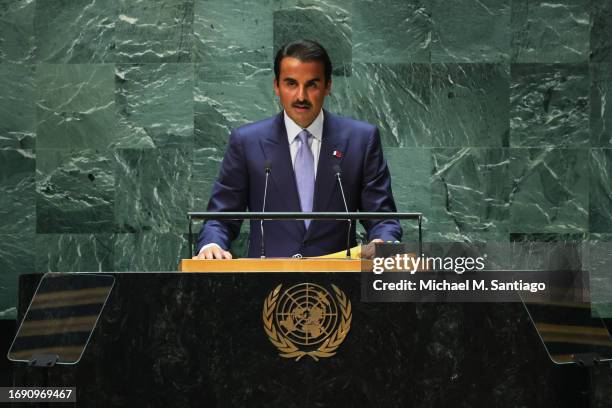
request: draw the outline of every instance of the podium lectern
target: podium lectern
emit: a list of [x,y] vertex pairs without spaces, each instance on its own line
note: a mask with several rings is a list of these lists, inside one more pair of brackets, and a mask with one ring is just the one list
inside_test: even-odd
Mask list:
[[[494,407],[539,406],[586,407],[593,398],[582,391],[589,388],[590,370],[552,365],[524,309],[520,303],[495,304],[369,303],[361,301],[361,262],[348,260],[274,259],[238,259],[222,261],[182,261],[182,272],[199,272],[114,273],[115,284],[82,359],[77,365],[42,368],[15,365],[13,385],[18,386],[76,387],[78,406],[217,407],[298,407],[329,406],[353,407],[442,406],[482,406],[483,401]],[[287,331],[290,327],[282,297],[284,290],[298,286],[315,290],[308,295],[322,304],[333,297],[337,305],[336,342],[340,336],[343,343],[324,357],[299,356],[271,334],[266,318],[273,316]],[[42,275],[33,274],[20,276],[20,317],[24,313]],[[319,311],[294,310],[298,325],[308,324],[312,317],[327,314],[322,306]],[[317,286],[326,288],[331,297],[319,297]],[[313,337],[328,329],[323,323],[319,332],[307,326]],[[597,395],[602,392],[607,383],[603,380]],[[278,306],[278,313],[271,313],[273,303]],[[307,348],[300,345],[297,354]]]

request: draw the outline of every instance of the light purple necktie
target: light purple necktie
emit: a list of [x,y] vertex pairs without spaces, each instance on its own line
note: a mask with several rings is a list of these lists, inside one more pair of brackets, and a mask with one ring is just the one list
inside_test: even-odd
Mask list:
[[[297,152],[294,169],[295,175],[300,201],[301,208],[302,212],[312,212],[314,189],[315,178],[314,167],[314,159],[308,140],[311,135],[307,130],[303,130],[296,136],[301,142]],[[305,227],[308,228],[311,220],[304,220]]]

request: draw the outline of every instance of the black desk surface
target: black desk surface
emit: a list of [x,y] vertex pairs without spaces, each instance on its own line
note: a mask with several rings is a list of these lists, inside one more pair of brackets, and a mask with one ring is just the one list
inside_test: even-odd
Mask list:
[[[521,304],[456,304],[360,303],[360,277],[358,273],[272,274],[259,273],[239,274],[117,273],[115,286],[81,362],[76,366],[57,366],[51,369],[29,368],[17,363],[14,374],[15,385],[77,386],[78,405],[154,407],[187,406],[218,407],[612,407],[611,368],[607,365],[592,369],[556,366],[549,359]],[[338,285],[352,301],[352,328],[335,356],[317,361],[307,357],[297,361],[280,357],[263,330],[262,309],[265,297],[278,283],[289,285],[301,282]],[[23,275],[20,281],[20,315],[24,313],[41,275]]]

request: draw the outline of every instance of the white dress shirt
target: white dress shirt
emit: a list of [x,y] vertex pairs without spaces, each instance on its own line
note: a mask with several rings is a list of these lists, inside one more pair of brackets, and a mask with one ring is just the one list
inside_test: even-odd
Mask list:
[[[324,114],[322,108],[315,120],[305,129],[314,137],[308,139],[314,160],[315,180],[322,141]],[[300,139],[296,137],[303,129],[290,118],[285,111],[284,114],[284,121],[286,129],[290,151],[292,165],[295,170],[295,162],[300,143]],[[219,247],[218,243],[210,243],[205,245],[201,248],[200,253],[205,249],[215,246]]]

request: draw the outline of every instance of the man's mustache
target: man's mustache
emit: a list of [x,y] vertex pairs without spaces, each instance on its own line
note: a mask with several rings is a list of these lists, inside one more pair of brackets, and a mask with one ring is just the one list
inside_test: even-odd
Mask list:
[[292,104],[293,107],[298,108],[308,108],[312,107],[312,104],[310,102],[306,101],[299,101],[301,102],[296,102]]

